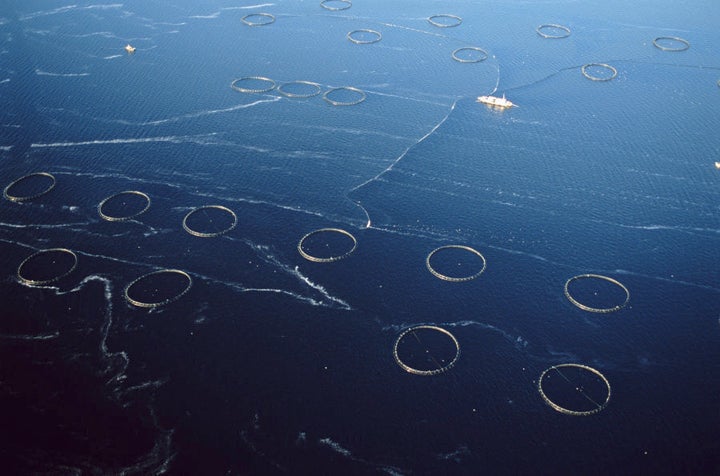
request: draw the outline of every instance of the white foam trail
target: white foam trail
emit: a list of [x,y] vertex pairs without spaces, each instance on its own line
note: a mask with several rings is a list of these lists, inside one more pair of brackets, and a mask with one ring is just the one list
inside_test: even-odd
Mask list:
[[380,22],[381,25],[393,28],[410,31],[423,34],[437,37],[441,38],[448,39],[448,36],[438,33],[420,29],[397,24]]
[[339,304],[342,309],[347,310],[353,310],[352,306],[348,303],[340,298],[334,296],[329,293],[327,289],[311,280],[300,271],[298,266],[292,267],[280,261],[275,255],[270,252],[268,247],[245,241],[246,244],[253,249],[260,258],[284,271],[321,294],[325,300]]
[[652,231],[674,231],[693,234],[693,232],[703,232],[720,234],[720,229],[712,228],[678,226],[654,224],[646,225],[630,225],[607,222],[600,222],[602,223],[614,225],[624,228]]
[[0,81],[0,84],[3,84],[11,82],[11,79],[9,78],[7,78]]
[[84,226],[89,224],[88,222],[74,223],[47,224],[24,224],[8,223],[0,222],[0,227],[19,229],[46,229],[65,228],[69,228],[79,226]]
[[124,4],[100,4],[84,6],[80,6],[73,4],[49,10],[39,11],[20,16],[20,21],[25,21],[39,17],[66,13],[74,10],[113,9],[122,8]]
[[296,275],[300,280],[319,292],[328,299],[341,305],[344,309],[348,310],[352,310],[352,307],[345,301],[339,298],[333,296],[329,294],[327,290],[323,286],[313,282],[306,276],[301,273],[297,265],[294,270]]
[[30,341],[39,340],[48,340],[57,338],[61,334],[57,331],[51,334],[27,335],[0,334],[0,339],[17,340],[32,340]]
[[387,465],[377,464],[358,457],[354,456],[351,451],[341,445],[329,437],[318,439],[318,444],[328,447],[337,453],[353,461],[367,465],[380,470],[392,476],[401,476],[405,473],[399,468]]
[[35,69],[35,73],[39,76],[62,77],[83,77],[90,76],[90,73],[57,73],[47,72],[39,69]]
[[425,99],[416,98],[405,96],[387,93],[377,91],[373,90],[364,89],[365,92],[371,94],[387,97],[391,97],[406,100],[411,101],[443,107],[447,107],[448,105],[447,103],[443,103],[432,101]]
[[471,455],[471,452],[466,445],[461,445],[454,451],[447,453],[441,453],[437,454],[437,458],[441,460],[451,460],[457,463],[461,463],[462,459],[467,456]]
[[158,125],[173,122],[177,122],[182,120],[206,116],[223,113],[232,112],[252,107],[261,104],[277,102],[283,98],[278,96],[273,96],[272,99],[262,99],[246,104],[241,104],[227,108],[220,109],[206,110],[154,121],[138,122],[133,122],[122,120],[111,121],[122,124],[140,126],[153,125]]
[[11,150],[14,146],[0,146],[0,151],[7,152]]
[[247,203],[253,205],[264,205],[285,210],[309,215],[322,218],[328,218],[323,213],[292,206],[280,204],[263,200],[247,198],[227,197],[213,194],[197,192],[194,195],[202,197],[211,198],[224,201],[242,203]]
[[103,59],[108,60],[119,58],[124,56],[125,55],[117,54],[116,55],[112,55],[104,57],[103,58]]
[[348,457],[352,457],[352,452],[343,447],[338,443],[334,441],[330,438],[322,438],[317,442],[323,445],[328,446],[336,452],[344,456]]
[[174,433],[174,429],[164,429],[160,426],[157,416],[153,407],[149,407],[151,417],[155,427],[159,434],[152,449],[134,464],[115,471],[119,476],[126,476],[140,474],[146,474],[159,475],[167,473],[176,454],[172,450],[172,438]]
[[610,272],[623,275],[637,276],[638,277],[676,284],[693,287],[716,292],[720,293],[720,288],[717,288],[710,285],[701,284],[678,279],[672,278],[668,278],[660,276],[655,276],[621,269],[617,269]]
[[300,295],[287,290],[282,289],[270,288],[243,288],[241,292],[258,292],[262,293],[266,292],[286,295],[298,300],[306,302],[314,306],[324,306],[324,303],[311,298]]
[[214,13],[207,15],[195,15],[188,17],[194,19],[215,19],[219,17],[225,11],[253,9],[274,6],[274,3],[266,3],[260,4],[247,6],[229,7],[222,8]]
[[49,148],[72,147],[99,145],[115,145],[144,143],[165,142],[178,144],[185,143],[194,143],[202,145],[228,145],[217,141],[210,141],[207,139],[217,136],[218,133],[207,134],[190,136],[164,136],[140,138],[121,138],[113,139],[70,142],[40,143],[32,143],[30,148]]
[[[452,104],[447,114],[428,132],[418,140],[409,146],[385,169],[380,172],[375,176],[352,188],[348,193],[349,194],[380,178],[383,175],[392,170],[394,166],[398,164],[407,154],[410,150],[423,142],[442,126],[454,110],[457,104],[457,99]],[[372,222],[368,212],[359,202],[354,202],[363,209],[367,218],[366,228],[372,228]]]
[[502,329],[490,324],[482,322],[470,320],[462,320],[464,321],[450,322],[442,322],[438,323],[432,322],[408,323],[392,324],[386,325],[381,328],[382,331],[388,331],[399,332],[405,329],[421,325],[433,325],[443,327],[477,327],[495,332],[501,335],[506,340],[512,344],[518,349],[522,349],[528,346],[529,342],[521,336],[515,336]]

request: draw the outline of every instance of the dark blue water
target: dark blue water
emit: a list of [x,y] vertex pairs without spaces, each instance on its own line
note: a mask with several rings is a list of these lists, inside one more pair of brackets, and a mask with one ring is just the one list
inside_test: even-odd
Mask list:
[[[719,61],[716,53],[720,8],[710,1],[684,5],[673,2],[388,2],[356,0],[348,10],[331,12],[314,2],[155,1],[108,3],[7,2],[0,9],[0,175],[4,187],[25,174],[43,171],[55,176],[56,188],[35,200],[0,204],[0,410],[5,443],[0,446],[4,474],[706,474],[720,469],[720,377],[720,222]],[[557,412],[542,399],[537,384],[543,370],[565,362],[589,366],[604,374],[611,386],[609,405],[594,415],[578,417]],[[438,376],[406,373],[393,359],[393,344],[403,329],[420,324],[438,325],[454,334],[462,351],[455,367]],[[582,311],[563,295],[567,279],[587,272],[619,280],[631,293],[627,306],[607,315]],[[343,85],[361,89],[367,98],[355,106],[332,106],[321,97],[288,98],[276,90],[257,94],[233,91],[231,81],[248,76],[319,83],[322,92]],[[190,290],[176,301],[155,309],[137,308],[125,300],[125,287],[142,275],[165,268],[180,269],[193,278]],[[483,254],[488,268],[476,279],[457,283],[437,279],[424,263],[431,250],[450,244],[468,245]],[[17,278],[18,266],[34,252],[63,247],[77,254],[77,267],[62,280],[33,287]],[[329,227],[345,229],[357,239],[356,251],[330,264],[307,261],[297,252],[298,241],[310,231]],[[222,205],[237,214],[237,227],[218,238],[200,238],[183,231],[183,216],[202,205]],[[124,190],[139,190],[151,197],[150,209],[132,221],[108,222],[96,210],[101,200]],[[569,404],[580,398],[573,385],[585,387],[582,404],[605,398],[599,381],[567,373],[574,381],[546,390]],[[611,307],[624,297],[616,288],[583,282],[572,289],[599,306]],[[433,258],[439,270],[477,269],[479,262],[453,252]],[[589,81],[580,71],[585,63],[609,63],[619,72],[611,82]],[[503,92],[520,107],[499,111],[474,102],[477,95]],[[477,64],[452,61],[452,51],[468,46],[487,50],[488,59]],[[534,30],[542,23],[562,23],[573,31],[568,39],[543,39]],[[677,36],[689,40],[689,50],[669,53],[653,46],[654,37]],[[313,235],[311,248],[321,254],[350,245],[340,237]],[[346,40],[347,32],[369,28],[383,34],[379,43],[359,45]],[[427,362],[451,360],[452,346],[429,339]],[[458,27],[436,28],[425,19],[444,12],[464,19]],[[194,215],[192,226],[227,228],[227,216]],[[249,27],[240,18],[260,11],[276,16],[271,26]],[[182,278],[173,276],[159,294],[182,288]],[[333,100],[354,100],[353,92],[339,91]],[[68,256],[43,266],[67,267]]]

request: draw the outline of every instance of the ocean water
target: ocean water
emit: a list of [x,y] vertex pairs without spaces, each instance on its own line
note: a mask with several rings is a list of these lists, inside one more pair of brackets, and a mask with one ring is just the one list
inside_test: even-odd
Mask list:
[[[33,0],[4,2],[0,10],[0,172],[3,187],[28,174],[47,171],[57,180],[51,192],[30,201],[0,203],[0,413],[4,435],[0,466],[6,474],[708,474],[720,469],[720,273],[720,141],[719,5],[712,2],[354,1],[348,10],[329,11],[317,1],[236,2],[202,0],[63,3]],[[600,372],[612,387],[607,405],[589,417],[563,414],[544,402],[537,385],[545,369],[571,362]],[[416,325],[439,326],[453,334],[461,351],[454,366],[437,376],[413,375],[397,365],[392,351],[401,332]],[[628,305],[613,313],[591,313],[574,306],[564,295],[565,282],[583,273],[607,276],[628,288]],[[591,373],[568,368],[541,381],[556,405],[595,410],[608,394],[605,384]],[[457,283],[436,278],[425,265],[431,251],[446,245],[467,245],[482,254],[486,268],[476,279]],[[396,345],[402,361],[434,370],[453,360],[456,346],[445,335],[417,331]],[[78,266],[56,282],[32,286],[18,277],[18,268],[31,254],[53,247],[73,250]],[[312,262],[297,252],[301,238],[320,228],[339,228],[353,235],[358,247],[345,258],[331,262]],[[133,220],[109,222],[98,215],[100,201],[128,189],[148,194],[151,207]],[[568,286],[579,302],[610,308],[624,300],[624,291],[608,281],[581,278]],[[443,275],[468,276],[483,268],[477,256],[454,248],[435,253],[430,264]],[[354,243],[339,233],[314,233],[304,243],[304,252],[326,257],[344,254]],[[21,270],[24,277],[51,277],[72,267],[69,253],[31,258]],[[180,269],[193,281],[189,291],[167,305],[151,309],[131,305],[125,296],[161,301],[186,287],[179,273],[158,275],[126,290],[137,278],[162,269]],[[332,106],[322,95],[336,87],[358,88],[366,100],[353,106]],[[277,88],[260,94],[235,91],[230,83],[244,77],[269,77]],[[591,81],[582,75],[583,64],[609,63],[618,73],[611,81]],[[476,95],[504,94],[519,107],[497,111],[475,102]],[[223,236],[200,238],[183,230],[183,218],[198,206],[225,206],[193,214],[186,224],[212,234],[237,223]],[[684,37],[691,48],[675,53],[652,46],[656,37]],[[451,53],[463,47],[483,48],[486,61],[457,63]],[[383,36],[376,44],[354,44],[345,35],[357,29],[373,29]],[[534,29],[552,22],[572,30],[566,39],[544,39]],[[145,202],[138,195],[108,202],[107,211],[139,210]],[[17,194],[41,192],[48,178],[35,177],[8,190]],[[437,28],[426,19],[441,13],[462,18],[456,27]],[[261,12],[275,16],[270,25],[250,27],[241,18]],[[315,91],[292,81],[317,82],[321,94],[305,99],[279,93]],[[359,92],[333,91],[332,100],[353,102]]]

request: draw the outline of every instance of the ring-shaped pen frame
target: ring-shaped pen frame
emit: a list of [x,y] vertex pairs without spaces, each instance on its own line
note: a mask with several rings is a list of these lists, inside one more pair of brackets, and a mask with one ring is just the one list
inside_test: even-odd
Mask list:
[[[54,176],[47,172],[37,172],[25,175],[13,181],[4,188],[3,193],[3,197],[8,200],[16,203],[32,200],[40,197],[50,192],[56,186],[56,180]],[[14,186],[23,181],[33,177],[46,177],[51,179],[51,182],[48,188],[38,193],[32,195],[22,196],[10,195],[10,189]]]
[[[281,94],[287,97],[292,98],[308,98],[316,96],[320,94],[322,90],[322,88],[320,84],[313,82],[301,80],[297,80],[283,83],[277,86],[277,91]],[[314,88],[314,92],[303,94],[293,93],[283,90],[283,87],[294,84],[298,84],[311,86]]]
[[[584,65],[583,65],[581,69],[583,76],[593,81],[598,81],[602,82],[605,81],[609,81],[615,78],[618,74],[617,69],[612,66],[608,64],[602,63],[589,63]],[[587,72],[587,68],[591,67],[601,67],[610,70],[613,76],[607,77],[594,76]]]
[[[357,88],[349,86],[344,86],[340,87],[331,88],[323,94],[323,99],[330,104],[334,106],[350,106],[359,104],[363,102],[366,98],[365,92]],[[329,96],[331,93],[342,90],[355,92],[360,94],[362,96],[360,98],[354,101],[347,102],[339,101],[332,100]]]
[[[432,15],[426,19],[430,24],[436,27],[442,28],[446,28],[457,27],[462,23],[463,19],[458,16],[450,14],[435,14],[437,15]],[[434,20],[439,18],[443,18],[455,20],[456,23],[449,24],[441,23]]]
[[[429,253],[426,259],[426,265],[431,274],[440,279],[451,282],[463,282],[472,280],[480,276],[485,271],[487,263],[485,257],[478,251],[471,247],[464,245],[445,245],[435,249]],[[482,268],[476,273],[472,275],[463,277],[454,277],[445,275],[434,269],[431,263],[431,259],[436,253],[446,249],[459,249],[468,251],[477,256],[482,260]]]
[[[487,52],[483,49],[479,47],[462,47],[458,48],[452,52],[452,59],[458,62],[463,63],[478,63],[486,60],[489,56]],[[457,56],[457,52],[458,53],[463,51],[474,51],[482,53],[484,56],[480,58],[476,59],[464,59]]]
[[[440,327],[432,325],[417,325],[409,328],[403,331],[397,338],[393,347],[393,355],[396,362],[402,369],[409,373],[417,375],[426,376],[438,375],[447,371],[454,367],[460,356],[460,344],[452,333]],[[408,333],[413,332],[420,329],[425,329],[437,331],[449,337],[456,347],[456,353],[452,361],[446,365],[437,369],[429,370],[416,369],[403,362],[398,353],[398,347],[401,341]]]
[[[323,0],[320,2],[320,6],[325,9],[331,11],[340,11],[348,9],[352,7],[352,3],[351,0]],[[339,7],[334,7],[326,5],[331,1],[334,1],[345,4],[345,6]]]
[[[607,276],[596,274],[583,274],[574,276],[567,280],[564,286],[564,293],[567,299],[575,306],[585,311],[596,313],[609,313],[617,311],[625,307],[629,301],[630,297],[630,293],[626,286],[617,280],[614,279]],[[586,305],[576,300],[571,294],[569,290],[569,287],[572,282],[580,279],[599,279],[615,285],[621,289],[625,294],[625,298],[623,302],[615,306],[607,308],[595,308]]]
[[[239,92],[248,93],[263,93],[268,92],[274,89],[276,85],[275,81],[269,78],[260,76],[249,76],[236,79],[231,82],[231,88]],[[263,88],[247,88],[241,87],[236,84],[241,81],[245,81],[246,80],[253,80],[262,81],[270,83],[270,86]]]
[[[56,282],[72,273],[76,269],[78,262],[78,258],[75,252],[66,248],[49,248],[51,249],[40,250],[30,255],[21,262],[17,269],[17,278],[24,284],[32,286],[40,286]],[[25,265],[28,262],[34,258],[45,253],[49,253],[51,252],[60,252],[70,254],[73,258],[73,263],[70,269],[59,275],[51,278],[50,279],[38,280],[29,279],[22,276],[22,269]]]
[[[563,25],[557,24],[543,24],[536,27],[536,32],[542,37],[548,39],[560,39],[569,37],[571,34],[571,30],[567,27]],[[544,28],[553,28],[558,29],[564,32],[564,34],[554,35],[543,32]]]
[[[346,36],[349,41],[356,44],[371,44],[379,42],[382,38],[382,34],[378,31],[370,29],[357,29],[352,31],[348,32]],[[356,33],[368,33],[376,36],[375,38],[368,40],[359,40],[352,37]]]
[[[591,367],[581,364],[567,363],[552,366],[542,372],[538,380],[538,390],[545,403],[555,410],[561,413],[574,416],[587,416],[595,414],[604,409],[609,403],[611,395],[611,387],[609,382],[603,374],[597,370]],[[565,408],[552,401],[545,393],[542,385],[543,379],[547,373],[555,369],[560,373],[560,368],[577,368],[588,371],[600,378],[606,386],[607,390],[607,396],[604,402],[594,409],[587,411],[579,411]]]
[[[354,252],[357,247],[357,239],[352,234],[345,230],[338,228],[321,228],[308,233],[302,237],[298,243],[297,248],[298,251],[301,256],[309,261],[321,263],[326,263],[338,261],[345,258]],[[304,251],[303,246],[305,240],[315,235],[327,232],[338,233],[351,239],[353,244],[350,250],[340,255],[328,257],[326,258],[314,256]]]
[[[690,48],[690,44],[688,40],[679,37],[671,36],[661,36],[653,39],[653,45],[657,48],[663,51],[674,52],[679,52],[688,50]],[[658,41],[661,40],[668,40],[675,41],[681,43],[681,46],[676,48],[668,47],[661,45]]]
[[[242,17],[241,21],[245,24],[252,27],[259,26],[265,26],[274,23],[276,19],[274,15],[267,13],[252,13]],[[261,17],[267,20],[262,21],[254,22],[249,19],[253,17]]]
[[[184,230],[188,233],[194,236],[204,238],[210,238],[220,236],[231,231],[236,227],[238,219],[234,211],[233,211],[227,207],[220,205],[205,205],[194,209],[187,213],[183,219],[182,225]],[[220,210],[229,214],[232,218],[232,223],[225,229],[215,232],[200,232],[189,227],[187,223],[188,219],[194,214],[208,209]]]
[[[97,208],[99,216],[104,220],[114,222],[125,221],[133,219],[146,212],[151,207],[151,200],[149,196],[141,191],[129,190],[116,193],[104,199],[98,204]],[[144,208],[134,214],[126,216],[113,216],[105,214],[102,209],[107,202],[122,195],[133,195],[142,197],[146,200],[146,204]]]
[[[150,309],[164,306],[177,300],[189,291],[192,286],[192,279],[190,275],[182,270],[174,269],[163,269],[148,273],[137,278],[126,286],[124,292],[125,298],[129,304],[137,307]],[[164,300],[156,302],[146,302],[137,300],[132,298],[129,293],[131,288],[139,282],[148,277],[165,273],[178,274],[186,278],[188,281],[186,288],[176,295]]]

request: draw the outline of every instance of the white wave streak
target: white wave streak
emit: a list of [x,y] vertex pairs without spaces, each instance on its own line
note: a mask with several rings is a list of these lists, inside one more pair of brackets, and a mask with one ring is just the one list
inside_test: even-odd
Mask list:
[[452,322],[442,322],[438,323],[432,322],[408,323],[392,324],[382,327],[382,331],[386,331],[399,332],[406,329],[420,325],[432,325],[442,327],[477,327],[491,331],[499,334],[506,340],[519,349],[526,348],[530,343],[521,336],[518,336],[513,335],[506,331],[491,324],[470,320],[462,320],[464,321]]
[[122,120],[113,121],[121,124],[138,126],[157,125],[189,119],[206,116],[223,113],[232,112],[252,107],[260,104],[277,102],[283,98],[279,96],[274,96],[270,99],[262,99],[246,104],[241,104],[227,108],[201,111],[178,116],[170,118],[144,122],[133,122]]
[[2,80],[1,79],[0,84],[3,84],[11,82],[11,79],[9,78],[7,78]]
[[266,3],[260,4],[247,6],[229,7],[222,8],[214,13],[207,15],[195,15],[188,17],[194,19],[216,19],[225,11],[240,10],[244,10],[260,8],[274,6],[274,3]]
[[323,286],[313,282],[306,276],[301,273],[298,266],[296,266],[293,273],[296,277],[309,286],[319,292],[326,298],[341,305],[342,308],[346,310],[352,310],[352,307],[345,301],[339,298],[332,296]]
[[14,146],[0,146],[0,151],[6,152],[10,151],[13,147]]
[[649,279],[686,286],[717,292],[720,292],[720,288],[717,288],[710,285],[696,283],[679,279],[662,277],[663,276],[654,276],[622,269],[617,269],[610,272],[618,274],[634,276]]
[[117,54],[116,55],[112,55],[104,57],[103,58],[103,59],[108,60],[119,58],[124,56],[125,55]]
[[174,429],[162,429],[160,425],[154,408],[150,406],[150,413],[153,423],[159,434],[152,449],[145,455],[140,458],[135,464],[111,472],[120,476],[143,474],[159,475],[167,473],[176,454],[172,450],[172,438],[174,433]]
[[40,69],[35,69],[35,73],[39,76],[62,77],[83,77],[90,76],[90,73],[85,72],[83,73],[56,73],[44,71]]
[[48,340],[57,338],[60,335],[58,331],[50,334],[26,335],[2,334],[0,334],[0,339],[17,340],[26,340],[30,341],[41,340]]
[[404,474],[402,469],[396,467],[374,463],[370,461],[354,456],[351,451],[341,445],[337,442],[328,437],[326,438],[322,438],[318,440],[318,444],[326,446],[341,455],[353,461],[370,466],[392,476],[401,476]]
[[324,438],[319,440],[320,444],[327,446],[331,448],[335,451],[347,457],[352,457],[352,452],[343,447],[338,443],[334,441],[330,438]]
[[301,213],[322,218],[327,218],[323,213],[292,206],[264,200],[248,198],[242,198],[222,196],[214,194],[196,192],[194,195],[202,197],[211,198],[230,202],[245,203],[253,205],[263,205],[293,212]]
[[[129,363],[129,358],[126,352],[122,351],[114,352],[110,352],[107,346],[108,335],[112,326],[113,319],[112,284],[108,278],[97,275],[91,275],[86,277],[74,288],[67,292],[75,292],[79,291],[88,283],[94,281],[98,281],[102,283],[104,288],[104,296],[106,301],[105,318],[101,328],[101,339],[99,345],[99,349],[106,364],[103,374],[107,376],[111,371],[115,371],[108,380],[108,383],[121,381],[125,371]],[[121,361],[119,367],[113,364],[118,358]],[[59,294],[63,293],[55,291]]]
[[286,295],[298,300],[306,302],[314,306],[324,306],[323,302],[316,300],[312,298],[300,295],[287,290],[282,289],[270,288],[243,288],[242,292],[274,293]]
[[[369,179],[357,186],[351,189],[348,193],[351,193],[378,179],[383,175],[390,171],[406,156],[409,151],[423,142],[442,126],[454,110],[457,104],[457,100],[455,100],[451,106],[447,114],[427,133],[414,143],[410,145],[385,169],[380,172],[375,176]],[[368,212],[359,202],[354,202],[363,209],[367,217],[366,228],[372,228],[372,222]]]
[[705,232],[709,233],[720,234],[720,229],[712,228],[666,225],[656,224],[642,225],[632,225],[604,222],[600,222],[618,226],[624,228],[643,230],[648,231],[674,231],[686,233],[699,232]]
[[448,36],[438,33],[411,27],[390,23],[385,23],[381,22],[380,24],[387,27],[404,30],[410,31],[436,37],[447,39],[449,38]]
[[108,145],[150,143],[159,143],[163,142],[179,144],[182,143],[194,143],[202,145],[222,145],[220,141],[210,139],[218,135],[217,133],[211,133],[209,134],[182,136],[164,136],[140,138],[122,138],[112,139],[71,142],[39,143],[32,143],[30,148],[49,148],[72,147],[99,145]]
[[101,337],[98,347],[100,352],[100,356],[105,365],[105,369],[100,373],[108,377],[107,384],[116,384],[124,380],[124,373],[129,363],[129,359],[127,355],[124,351],[110,352],[107,346],[107,339],[113,321],[112,316],[113,309],[112,302],[112,283],[108,278],[98,275],[89,275],[82,280],[79,284],[70,290],[64,291],[55,286],[35,286],[24,283],[16,278],[18,283],[24,286],[51,290],[58,296],[64,295],[81,291],[87,284],[96,281],[102,283],[104,288],[104,295],[106,303],[104,321],[101,326]]
[[79,6],[73,4],[49,10],[39,11],[24,15],[19,18],[21,21],[25,21],[39,17],[66,13],[74,10],[113,9],[122,8],[124,4],[100,4],[84,6]]
[[76,223],[47,224],[24,224],[6,223],[0,222],[0,227],[20,229],[46,229],[65,228],[80,227],[88,225],[88,222]]
[[282,262],[273,254],[272,254],[267,246],[259,245],[247,240],[242,240],[245,244],[255,251],[256,255],[266,262],[275,266],[285,272],[291,275],[314,290],[320,293],[326,300],[340,305],[343,310],[352,310],[352,307],[345,301],[337,297],[333,296],[322,286],[312,281],[306,276],[301,273],[298,266],[292,267]]
[[407,96],[400,95],[381,92],[376,90],[364,89],[365,92],[371,94],[387,97],[391,97],[405,100],[427,104],[437,106],[443,107],[447,107],[449,105],[446,103],[442,103],[425,99],[415,98]]

